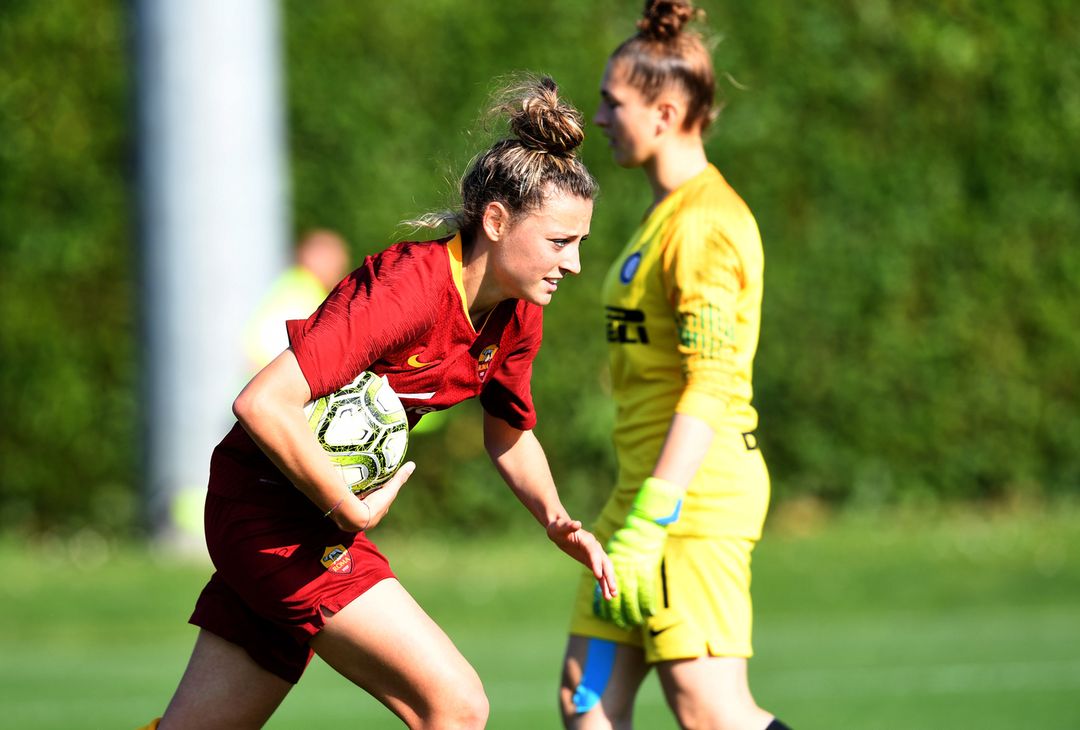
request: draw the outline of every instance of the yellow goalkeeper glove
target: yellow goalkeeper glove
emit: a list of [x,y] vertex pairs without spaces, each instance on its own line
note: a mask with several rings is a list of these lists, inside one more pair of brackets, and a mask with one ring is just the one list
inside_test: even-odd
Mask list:
[[598,616],[623,628],[638,626],[655,611],[660,565],[667,536],[667,527],[678,519],[684,490],[672,483],[653,476],[645,480],[635,499],[623,526],[616,530],[606,547],[613,564],[618,590],[617,596],[605,601],[598,593],[594,602],[594,611]]

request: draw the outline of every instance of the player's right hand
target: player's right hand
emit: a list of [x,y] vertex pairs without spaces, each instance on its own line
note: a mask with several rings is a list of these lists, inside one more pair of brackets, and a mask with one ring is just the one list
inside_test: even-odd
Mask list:
[[557,519],[548,525],[546,529],[549,539],[553,542],[564,552],[590,569],[597,581],[597,592],[605,599],[613,597],[617,589],[612,563],[599,542],[592,533],[582,528],[582,522],[565,517]]
[[368,531],[377,525],[386,515],[402,487],[414,471],[416,466],[414,462],[410,461],[402,465],[392,478],[379,488],[366,494],[362,498],[357,496],[347,496],[340,506],[333,511],[330,517],[341,530],[351,532]]

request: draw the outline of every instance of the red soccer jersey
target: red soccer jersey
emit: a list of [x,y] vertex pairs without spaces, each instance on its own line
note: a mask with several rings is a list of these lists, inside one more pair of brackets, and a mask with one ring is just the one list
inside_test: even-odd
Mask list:
[[[542,340],[542,308],[519,300],[504,300],[493,309],[478,332],[468,314],[462,280],[462,246],[460,236],[436,241],[399,243],[369,258],[333,290],[324,303],[307,319],[287,322],[290,344],[315,399],[347,385],[364,369],[386,376],[408,412],[410,428],[426,413],[441,410],[478,395],[485,410],[521,430],[531,429],[536,421],[530,386],[532,363]],[[215,450],[211,461],[210,491],[237,497],[249,492],[244,485],[275,483],[281,475],[238,423]]]

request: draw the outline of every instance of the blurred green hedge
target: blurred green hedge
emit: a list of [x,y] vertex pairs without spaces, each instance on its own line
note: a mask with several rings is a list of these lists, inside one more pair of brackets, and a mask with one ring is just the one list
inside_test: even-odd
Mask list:
[[[710,155],[755,211],[767,255],[766,301],[755,383],[761,433],[778,500],[800,494],[854,504],[1055,494],[1080,487],[1080,307],[1073,300],[1080,281],[1080,61],[1080,12],[1069,2],[803,3],[706,3],[727,105],[709,141]],[[7,1],[0,9],[0,406],[8,417],[0,431],[0,527],[33,530],[91,524],[108,532],[134,528],[138,509],[137,313],[131,160],[132,106],[125,5],[114,0]],[[446,203],[463,166],[488,142],[476,121],[498,76],[521,69],[551,73],[569,98],[591,115],[606,54],[631,31],[640,2],[553,0],[541,3],[402,1],[370,7],[349,0],[285,1],[283,10],[295,225],[338,228],[359,258],[409,234],[397,222]],[[591,133],[583,155],[603,186],[580,278],[562,289],[546,315],[547,329],[535,382],[542,438],[569,506],[585,519],[599,506],[612,477],[602,315],[595,299],[601,277],[648,203],[643,177],[612,165],[602,137]],[[411,451],[422,467],[395,507],[394,523],[407,527],[438,520],[469,529],[522,518],[483,456],[475,406],[453,410],[442,429],[416,436]]]
[[0,528],[68,527],[88,523],[109,531],[129,527],[137,512],[136,304],[131,226],[128,82],[124,21],[119,2],[103,0],[60,0],[48,3],[8,0],[0,5],[0,414]]

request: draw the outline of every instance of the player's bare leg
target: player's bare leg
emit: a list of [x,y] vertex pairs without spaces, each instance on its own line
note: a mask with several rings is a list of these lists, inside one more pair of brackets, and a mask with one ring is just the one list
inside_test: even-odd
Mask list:
[[763,730],[773,721],[773,716],[756,705],[748,685],[746,659],[733,657],[705,657],[696,659],[662,662],[656,666],[667,701],[682,728],[709,730]]
[[205,630],[200,630],[191,658],[179,685],[158,726],[159,730],[173,730],[197,727],[206,730],[243,730],[261,728],[294,685],[257,665],[244,649]]
[[[636,694],[649,670],[642,650],[625,645],[609,643],[608,650],[614,649],[609,660],[604,661],[611,667],[589,668],[589,638],[572,635],[568,640],[560,692],[560,706],[564,727],[570,730],[629,730],[632,726],[633,705]],[[595,654],[591,661],[597,661]],[[588,682],[582,683],[587,676]]]
[[316,653],[333,668],[378,699],[413,729],[484,728],[488,714],[488,702],[478,675],[445,634],[396,580],[389,579],[378,583],[331,618],[310,644]]

